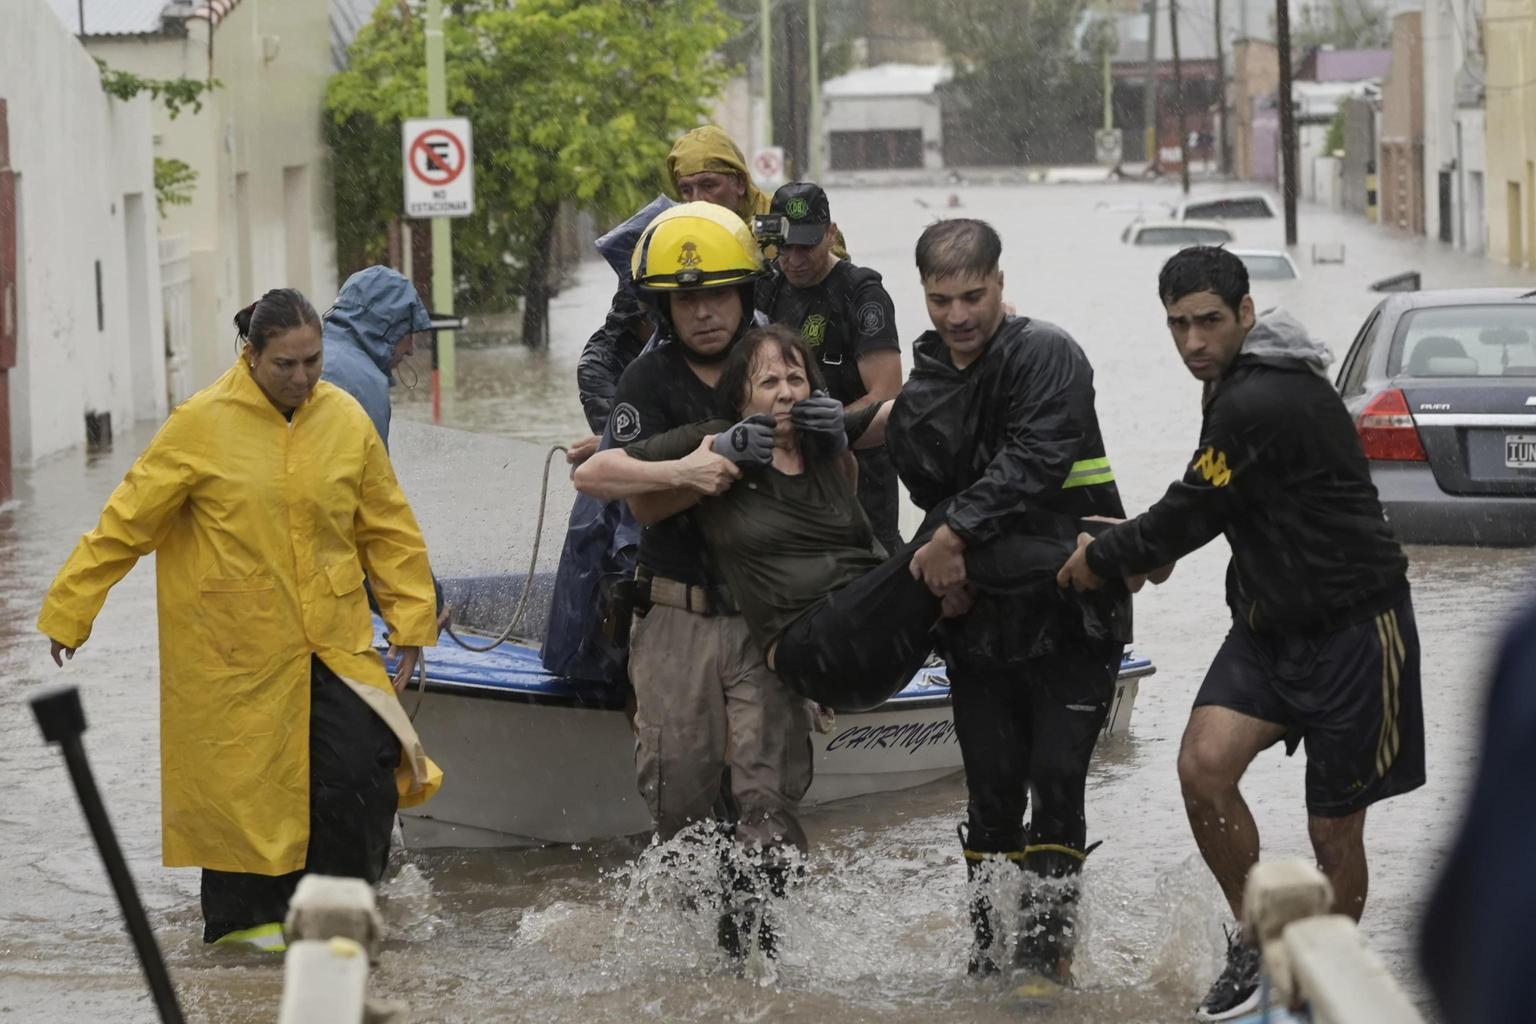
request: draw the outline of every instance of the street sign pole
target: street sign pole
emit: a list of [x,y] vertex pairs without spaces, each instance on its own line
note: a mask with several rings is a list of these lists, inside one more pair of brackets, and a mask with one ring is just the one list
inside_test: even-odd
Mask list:
[[[428,86],[428,117],[439,118],[447,117],[444,38],[442,27],[442,0],[429,0],[425,33]],[[453,260],[450,218],[435,215],[431,220],[432,266],[432,303],[434,310],[451,315],[454,311],[453,280]],[[455,334],[451,331],[443,331],[437,337],[433,381],[434,396],[444,389],[452,395],[456,381]],[[434,422],[438,421],[438,403],[434,402]]]

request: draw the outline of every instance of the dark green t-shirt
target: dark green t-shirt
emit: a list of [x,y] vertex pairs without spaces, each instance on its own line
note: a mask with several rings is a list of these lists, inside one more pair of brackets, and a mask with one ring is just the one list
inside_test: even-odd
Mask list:
[[[792,621],[827,595],[881,564],[884,559],[875,542],[871,526],[846,475],[833,459],[810,459],[803,474],[787,475],[771,467],[749,467],[725,495],[703,498],[694,511],[708,546],[708,555],[728,587],[753,636],[765,650]],[[668,430],[626,447],[628,454],[649,462],[682,458],[697,448],[703,436],[727,430],[733,425],[722,419]]]

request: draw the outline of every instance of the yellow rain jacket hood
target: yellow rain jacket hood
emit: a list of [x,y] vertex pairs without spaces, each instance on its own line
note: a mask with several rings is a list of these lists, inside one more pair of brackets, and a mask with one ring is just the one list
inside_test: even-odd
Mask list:
[[678,178],[706,172],[738,175],[746,184],[747,189],[743,208],[736,211],[751,229],[753,215],[770,213],[771,197],[756,187],[740,150],[724,130],[714,125],[705,125],[689,131],[676,140],[667,158],[667,165],[674,196],[678,198]]
[[[682,198],[678,189],[678,179],[689,175],[708,172],[739,175],[747,187],[743,208],[736,211],[749,228],[753,229],[753,215],[771,213],[772,196],[757,188],[738,147],[724,130],[714,125],[705,125],[689,131],[675,141],[667,159],[667,165],[674,198]],[[842,259],[848,256],[845,239],[839,228],[833,250]],[[775,252],[770,249],[767,255],[772,256]]]
[[362,408],[344,391],[322,380],[288,421],[265,397],[243,358],[217,381],[176,409],[112,494],[96,528],[82,538],[50,589],[37,625],[47,636],[71,648],[83,645],[111,587],[143,556],[155,551],[161,677],[163,857],[166,866],[278,875],[304,868],[308,844],[310,658],[317,654],[400,738],[403,755],[396,774],[402,805],[421,803],[439,787],[442,773],[426,756],[376,653],[363,579],[367,572],[395,644],[427,647],[437,638],[435,599],[425,543],[377,433]]

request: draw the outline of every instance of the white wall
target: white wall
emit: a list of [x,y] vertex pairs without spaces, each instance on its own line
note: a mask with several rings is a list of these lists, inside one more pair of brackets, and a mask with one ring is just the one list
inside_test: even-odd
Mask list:
[[1472,250],[1480,252],[1483,236],[1467,226],[1479,226],[1486,217],[1486,208],[1475,210],[1465,207],[1476,198],[1468,192],[1468,173],[1485,168],[1482,109],[1464,110],[1457,108],[1456,81],[1466,62],[1469,48],[1476,47],[1476,40],[1468,38],[1484,17],[1481,0],[1425,0],[1422,14],[1424,105],[1424,169],[1426,233],[1431,239],[1440,238],[1439,171],[1453,168],[1451,176],[1451,236],[1458,247],[1468,248],[1468,237],[1472,238]]
[[[166,403],[159,273],[154,215],[152,121],[149,100],[114,101],[101,90],[97,66],[43,0],[11,0],[0,40],[0,94],[8,104],[11,166],[18,172],[19,338],[17,365],[10,375],[14,461],[18,467],[84,442],[87,412],[110,412],[115,431],[135,419],[163,417]],[[98,326],[96,262],[101,264],[102,321]]]
[[[327,4],[289,0],[242,0],[213,28],[212,74],[223,86],[205,97],[201,114],[185,110],[175,120],[157,109],[158,156],[185,160],[198,174],[191,205],[171,208],[162,226],[166,235],[185,235],[191,250],[194,339],[190,376],[193,387],[204,387],[230,366],[235,358],[234,313],[272,287],[297,287],[323,312],[337,292],[330,155],[321,138],[323,95],[332,69]],[[110,65],[150,77],[209,76],[209,22],[188,18],[186,36],[90,39],[90,51]]]
[[[1486,254],[1488,238],[1486,191],[1487,168],[1485,111],[1481,108],[1457,109],[1454,120],[1455,136],[1453,153],[1458,161],[1458,168],[1453,177],[1459,208],[1453,210],[1456,244],[1476,255]],[[1478,180],[1484,183],[1482,188],[1477,187]]]

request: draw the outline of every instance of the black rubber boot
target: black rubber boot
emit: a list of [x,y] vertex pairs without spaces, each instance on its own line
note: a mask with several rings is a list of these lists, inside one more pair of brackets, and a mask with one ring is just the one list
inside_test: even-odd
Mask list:
[[1002,950],[1003,942],[1002,930],[992,899],[977,877],[996,872],[996,865],[1006,862],[1018,863],[1022,853],[980,851],[970,848],[967,830],[962,826],[957,830],[961,840],[970,892],[969,915],[973,931],[973,938],[967,969],[969,975],[989,975],[998,973],[1004,966]]
[[1088,852],[1062,845],[1039,844],[1026,846],[1022,865],[1026,873],[1026,886],[1021,898],[1022,915],[1019,936],[1014,948],[1013,967],[1063,986],[1071,985],[1071,966],[1076,943],[1076,906],[1080,897],[1079,875]]
[[724,896],[717,932],[718,945],[734,960],[745,961],[756,948],[767,958],[776,959],[778,951],[777,935],[772,925],[770,911],[773,900],[784,898],[792,869],[790,864],[773,851],[766,851],[756,863],[745,869],[734,861],[723,864]]

